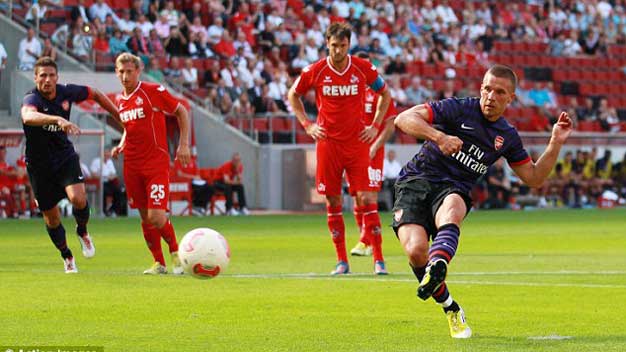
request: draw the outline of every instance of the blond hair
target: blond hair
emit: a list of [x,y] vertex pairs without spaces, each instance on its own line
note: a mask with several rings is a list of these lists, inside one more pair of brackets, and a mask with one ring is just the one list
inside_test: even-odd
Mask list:
[[115,66],[117,67],[126,63],[133,63],[137,69],[141,69],[143,65],[141,60],[139,57],[127,52],[124,52],[117,57],[115,62]]

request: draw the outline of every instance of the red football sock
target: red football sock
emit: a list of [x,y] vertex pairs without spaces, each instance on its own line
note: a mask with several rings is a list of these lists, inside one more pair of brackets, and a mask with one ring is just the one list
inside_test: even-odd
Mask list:
[[371,238],[372,251],[373,259],[376,261],[383,261],[382,246],[382,238],[381,225],[379,216],[378,211],[378,207],[376,203],[372,204],[368,204],[363,206],[363,213],[364,231],[367,237]]
[[24,199],[20,199],[20,209],[22,213],[25,213],[26,211],[26,200]]
[[345,227],[343,219],[342,210],[341,206],[332,207],[327,205],[327,221],[328,227],[332,236],[332,239],[335,246],[338,261],[348,262],[346,249],[345,242]]
[[149,224],[142,222],[141,224],[145,241],[155,261],[160,263],[161,265],[165,266],[165,262],[161,246],[161,239],[158,231],[156,228]]
[[170,220],[168,219],[164,227],[158,230],[160,234],[160,235],[165,241],[168,244],[170,253],[177,252],[178,250],[178,246],[175,231],[172,225]]
[[354,208],[354,215],[359,231],[360,237],[359,241],[369,246],[370,245],[370,241],[369,237],[367,237],[365,232],[363,228],[363,207],[361,206],[355,205]]

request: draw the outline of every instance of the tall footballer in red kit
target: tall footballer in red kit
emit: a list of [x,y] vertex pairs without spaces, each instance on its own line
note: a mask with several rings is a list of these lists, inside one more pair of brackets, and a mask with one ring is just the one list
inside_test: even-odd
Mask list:
[[[328,227],[336,250],[337,263],[331,275],[346,274],[350,273],[345,244],[345,228],[342,212],[341,189],[344,170],[350,182],[350,191],[357,195],[357,205],[369,210],[363,220],[365,231],[371,235],[376,274],[387,274],[381,248],[381,227],[377,207],[377,194],[369,189],[368,167],[370,143],[376,138],[390,101],[390,94],[383,79],[378,73],[376,67],[366,60],[347,54],[350,46],[351,27],[345,23],[332,23],[326,31],[326,42],[329,52],[329,56],[304,68],[301,74],[289,91],[288,98],[296,117],[310,136],[316,140],[316,151],[317,161],[316,184],[318,193],[325,195],[326,199]],[[374,120],[369,126],[364,124],[365,89],[367,85],[382,97],[377,105]],[[315,123],[308,120],[301,98],[309,89],[315,89],[317,106],[319,112]]]
[[166,214],[169,196],[169,168],[170,161],[167,143],[165,117],[176,116],[180,132],[180,138],[175,157],[184,165],[190,162],[189,131],[188,113],[184,106],[161,85],[139,81],[142,68],[140,58],[128,53],[122,53],[116,60],[116,73],[123,87],[122,93],[116,101],[120,117],[124,125],[124,134],[119,145],[113,148],[111,156],[115,157],[124,152],[124,175],[130,207],[139,209],[144,238],[154,258],[154,264],[143,274],[166,274],[167,270],[161,247],[161,237],[168,245],[172,260],[174,274],[182,274],[183,270],[177,254],[178,246],[174,229]]

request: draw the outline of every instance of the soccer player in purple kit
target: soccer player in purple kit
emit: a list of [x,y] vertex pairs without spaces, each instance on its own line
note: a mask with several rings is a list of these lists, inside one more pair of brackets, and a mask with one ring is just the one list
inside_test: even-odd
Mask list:
[[67,135],[80,133],[80,128],[69,120],[72,104],[81,102],[88,99],[94,101],[109,113],[121,125],[117,109],[107,97],[98,90],[87,86],[68,84],[57,84],[58,70],[55,61],[49,57],[43,57],[38,59],[34,66],[34,76],[35,88],[25,94],[21,110],[21,114],[26,142],[26,161],[28,174],[39,208],[42,212],[48,235],[63,258],[65,273],[74,273],[78,272],[72,252],[67,243],[65,230],[61,222],[61,215],[57,203],[66,196],[72,204],[76,225],[76,232],[85,258],[92,258],[95,254],[95,247],[92,239],[87,230],[87,225],[90,215],[90,210],[86,194],[83,175],[80,167],[78,155]]
[[417,294],[423,301],[431,297],[442,306],[448,320],[451,337],[456,338],[469,338],[472,332],[465,319],[464,311],[449,293],[445,280],[448,266],[455,254],[459,241],[461,223],[471,208],[470,190],[477,180],[486,173],[488,168],[500,158],[504,157],[517,175],[529,186],[538,187],[543,183],[555,164],[562,146],[572,131],[572,122],[567,113],[562,112],[553,128],[550,141],[545,151],[537,161],[533,162],[524,148],[516,129],[508,123],[502,115],[510,103],[514,100],[517,77],[509,67],[502,65],[495,65],[485,72],[480,91],[480,98],[451,98],[419,105],[400,113],[395,120],[395,125],[409,135],[426,140],[420,151],[404,166],[395,185],[396,201],[393,211],[393,228],[408,258],[413,272],[419,282]]

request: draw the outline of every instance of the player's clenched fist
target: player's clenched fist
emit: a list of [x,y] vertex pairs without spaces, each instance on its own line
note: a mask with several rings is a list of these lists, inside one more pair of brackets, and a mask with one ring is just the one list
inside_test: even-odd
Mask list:
[[80,129],[78,126],[71,122],[64,119],[60,118],[57,123],[62,130],[67,134],[76,135],[76,134],[80,134]]
[[455,136],[444,135],[437,140],[437,145],[444,155],[450,155],[455,153],[461,150],[463,143],[461,139]]
[[563,144],[572,132],[573,127],[573,123],[567,112],[561,112],[561,113],[557,121],[554,125],[552,133],[553,140],[559,143]]

